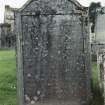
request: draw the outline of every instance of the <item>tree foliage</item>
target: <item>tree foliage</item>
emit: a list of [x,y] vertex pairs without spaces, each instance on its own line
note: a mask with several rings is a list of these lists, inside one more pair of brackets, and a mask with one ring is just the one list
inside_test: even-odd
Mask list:
[[96,2],[92,2],[89,7],[89,14],[90,22],[93,23],[92,28],[92,32],[94,32],[95,25],[95,21],[97,16],[97,9],[102,7],[100,2],[94,3]]

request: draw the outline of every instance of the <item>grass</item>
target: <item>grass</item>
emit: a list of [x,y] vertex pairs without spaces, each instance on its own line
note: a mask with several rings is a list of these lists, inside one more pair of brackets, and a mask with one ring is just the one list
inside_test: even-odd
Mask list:
[[16,62],[15,55],[15,51],[11,50],[11,51],[6,50],[6,51],[1,50],[3,51],[0,51],[0,105],[16,105]]
[[93,76],[92,83],[92,87],[93,99],[91,105],[104,105],[104,100],[102,96],[102,94],[100,90],[100,88],[98,84],[99,84],[98,77],[97,65],[96,62],[93,62],[92,65],[92,78]]
[[[16,105],[16,62],[15,51],[13,50],[1,50],[0,53],[0,105]],[[92,69],[93,74],[92,72],[93,76],[92,85],[93,99],[91,105],[103,105],[103,99],[100,92],[98,84],[98,80],[97,76],[98,78],[97,66],[95,62],[92,64],[93,70]]]

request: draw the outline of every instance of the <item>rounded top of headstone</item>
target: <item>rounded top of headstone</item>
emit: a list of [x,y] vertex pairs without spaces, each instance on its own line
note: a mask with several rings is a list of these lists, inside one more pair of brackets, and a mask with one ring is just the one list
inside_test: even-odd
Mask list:
[[18,10],[20,12],[32,12],[41,11],[42,15],[43,14],[49,13],[47,14],[55,13],[56,11],[57,14],[61,13],[68,14],[66,13],[71,13],[71,11],[79,10],[82,11],[87,9],[80,4],[80,3],[75,0],[29,0],[22,6],[23,7]]

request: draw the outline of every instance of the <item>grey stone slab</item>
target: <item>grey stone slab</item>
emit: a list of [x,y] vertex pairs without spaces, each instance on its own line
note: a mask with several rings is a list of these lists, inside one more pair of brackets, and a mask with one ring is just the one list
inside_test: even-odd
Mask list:
[[53,2],[48,0],[42,0],[44,1],[39,0],[37,1],[33,0],[28,3],[24,8],[16,12],[16,21],[17,43],[17,75],[18,83],[17,81],[18,89],[18,97],[19,105],[26,105],[30,104],[41,105],[61,105],[65,104],[70,105],[83,105],[87,104],[91,95],[90,88],[91,73],[90,58],[90,50],[88,30],[88,17],[82,15],[82,6],[78,13],[78,8],[81,5],[76,5],[74,2],[66,0],[62,1],[63,0],[54,0]]

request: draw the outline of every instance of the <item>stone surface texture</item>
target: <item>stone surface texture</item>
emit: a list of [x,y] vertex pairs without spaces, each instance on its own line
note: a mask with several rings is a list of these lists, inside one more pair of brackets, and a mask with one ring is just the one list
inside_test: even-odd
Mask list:
[[70,0],[32,0],[27,3],[19,10],[15,12],[16,18],[17,43],[17,63],[18,93],[19,105],[87,105],[91,94],[90,89],[91,70],[90,63],[90,53],[89,37],[88,30],[89,32],[88,23],[88,18],[86,14],[84,17],[83,13],[86,13],[81,9],[84,9],[77,2]]

